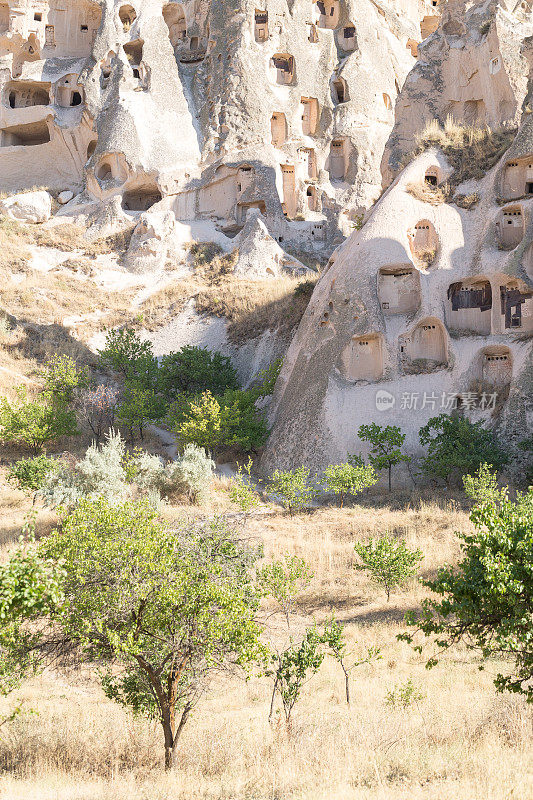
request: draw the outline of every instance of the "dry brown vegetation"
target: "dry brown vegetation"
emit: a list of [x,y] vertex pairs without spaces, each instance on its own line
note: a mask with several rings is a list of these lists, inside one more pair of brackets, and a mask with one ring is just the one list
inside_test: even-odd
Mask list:
[[431,121],[417,138],[417,146],[408,161],[431,147],[437,147],[441,149],[454,171],[448,180],[452,189],[468,179],[481,179],[498,162],[510,145],[517,130],[507,130],[494,131],[486,126],[462,125],[449,116],[442,128],[437,120]]
[[414,183],[409,183],[406,187],[406,191],[421,201],[434,205],[440,205],[449,201],[450,197],[450,188],[448,184],[440,186],[435,186],[424,181]]
[[[354,570],[353,543],[388,529],[424,551],[422,575],[431,575],[442,562],[457,560],[458,548],[454,530],[468,529],[469,523],[462,500],[394,493],[388,498],[369,496],[358,505],[341,509],[326,507],[290,518],[268,505],[249,522],[248,533],[264,542],[267,559],[289,552],[306,558],[315,575],[298,606],[295,628],[325,620],[333,611],[343,621],[356,654],[373,644],[381,647],[383,658],[352,672],[352,704],[349,709],[344,702],[342,672],[330,659],[306,689],[289,734],[280,722],[270,727],[267,721],[271,686],[266,678],[253,677],[249,682],[222,675],[184,730],[176,773],[165,775],[161,771],[159,725],[135,718],[103,697],[94,673],[61,674],[50,672],[33,680],[0,704],[2,717],[22,701],[21,714],[2,727],[0,795],[5,800],[217,800],[450,800],[530,800],[533,786],[530,709],[521,698],[496,694],[491,682],[499,664],[491,662],[479,673],[479,660],[463,648],[454,649],[434,670],[426,671],[423,658],[395,637],[404,628],[403,613],[419,604],[424,590],[415,583],[393,595],[389,604],[364,573]],[[11,541],[27,502],[11,489],[2,496],[2,542]],[[424,698],[405,709],[386,705],[387,692],[411,679]],[[227,507],[220,482],[208,513]],[[282,630],[280,618],[270,617],[275,636]],[[39,523],[44,534],[53,521],[44,514]],[[185,509],[173,508],[164,512],[171,517]]]
[[238,256],[236,252],[228,255],[222,254],[215,248],[208,248],[199,243],[192,252],[195,263],[194,274],[184,279],[173,282],[149,297],[139,308],[142,317],[140,323],[149,330],[153,330],[163,324],[182,310],[189,299],[194,299],[197,312],[201,314],[210,314],[228,319],[228,335],[231,341],[239,343],[262,334],[267,330],[278,331],[281,336],[288,336],[299,323],[308,304],[318,276],[308,279],[287,277],[254,281],[234,277],[233,270]]

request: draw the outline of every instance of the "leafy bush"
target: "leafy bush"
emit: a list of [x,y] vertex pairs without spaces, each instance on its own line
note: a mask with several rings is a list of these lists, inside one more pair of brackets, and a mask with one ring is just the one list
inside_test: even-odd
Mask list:
[[[533,603],[533,490],[518,494],[514,502],[509,499],[508,488],[498,489],[495,477],[484,467],[465,483],[469,493],[477,501],[469,515],[475,531],[469,534],[456,533],[461,541],[462,559],[455,568],[448,565],[439,569],[436,579],[422,581],[438,598],[423,600],[421,616],[410,612],[407,623],[432,639],[440,652],[463,640],[469,649],[477,650],[483,658],[503,658],[509,666],[505,674],[499,673],[495,680],[496,689],[524,694],[529,702],[533,702],[533,650],[531,644],[531,611]],[[415,633],[403,633],[399,638],[412,642]],[[431,657],[426,666],[433,666],[438,659]]]
[[19,460],[10,466],[7,475],[8,482],[14,485],[26,494],[33,496],[34,504],[38,492],[42,488],[49,473],[53,470],[58,468],[58,463],[55,459],[49,458],[46,455],[42,454],[33,458]]
[[135,460],[136,465],[134,481],[140,488],[168,496],[174,493],[185,493],[192,502],[203,502],[207,496],[213,475],[215,464],[206,454],[204,449],[191,444],[186,446],[181,456],[165,465],[160,457],[143,452],[138,455]]
[[180,445],[192,444],[205,448],[208,452],[216,453],[224,449],[234,448],[245,453],[255,450],[264,444],[269,433],[264,416],[255,406],[255,399],[252,393],[240,390],[228,390],[220,397],[215,397],[208,391],[199,396],[189,398],[182,396],[174,406],[170,415],[171,425]]
[[251,471],[252,465],[252,460],[250,456],[246,465],[238,465],[237,474],[232,483],[228,492],[230,499],[238,506],[242,513],[248,514],[259,505],[259,499],[257,494],[252,487]]
[[281,471],[276,469],[270,479],[270,492],[283,506],[289,510],[289,514],[292,516],[293,512],[301,509],[307,506],[317,495],[317,490],[309,483],[310,470],[302,466],[292,470]]
[[68,356],[56,353],[45,363],[45,369],[39,374],[44,381],[44,394],[54,400],[66,405],[74,400],[75,390],[85,388],[89,385],[89,372],[87,367],[78,368],[76,361]]
[[117,421],[127,429],[130,442],[133,446],[138,433],[142,441],[144,437],[144,431],[148,424],[160,421],[165,415],[167,411],[167,406],[159,394],[152,388],[145,388],[139,380],[127,380],[116,412]]
[[500,446],[492,432],[484,428],[482,421],[474,423],[463,417],[442,414],[430,419],[426,425],[419,430],[420,443],[428,448],[427,454],[421,461],[422,471],[431,478],[439,478],[450,484],[452,480],[475,472],[481,464],[486,463],[490,465],[497,471],[508,462],[508,456]]
[[390,426],[382,427],[374,423],[363,425],[358,429],[358,438],[371,444],[371,451],[369,457],[369,463],[378,471],[388,469],[388,486],[390,492],[392,487],[392,468],[399,463],[411,461],[411,457],[400,451],[406,437],[398,426]]
[[124,456],[125,446],[120,434],[111,432],[107,437],[107,443],[99,448],[95,443],[89,447],[84,458],[73,467],[66,463],[61,464],[48,474],[41,491],[44,500],[47,505],[54,507],[59,505],[69,507],[77,505],[82,499],[102,497],[109,503],[119,503],[124,499],[127,489],[122,461]]
[[124,328],[107,331],[105,346],[99,353],[99,363],[102,368],[108,368],[119,373],[126,379],[138,380],[143,387],[153,387],[156,381],[157,371],[157,361],[153,355],[151,343],[147,341],[142,341],[138,335],[133,329]]
[[13,403],[4,398],[0,398],[0,438],[5,444],[25,446],[32,452],[37,454],[43,451],[47,445],[63,436],[70,436],[79,434],[74,411],[62,402],[55,401],[46,396],[33,400],[28,400],[25,386],[20,386],[17,391],[18,401]]
[[385,700],[385,704],[392,708],[400,708],[405,709],[420,702],[425,698],[425,694],[414,685],[412,679],[408,679],[406,683],[402,684],[398,684],[391,690],[387,694]]
[[259,372],[255,377],[254,386],[251,391],[256,393],[258,399],[263,397],[267,397],[273,393],[275,384],[283,366],[283,359],[280,357],[274,360],[269,366]]
[[237,389],[239,385],[236,371],[232,364],[231,359],[216,351],[211,352],[206,348],[191,346],[185,346],[179,351],[165,355],[161,358],[159,370],[159,384],[162,392],[169,401],[177,399],[180,394],[198,394],[207,390],[216,395],[221,394],[227,389]]
[[284,561],[279,560],[264,566],[257,571],[257,583],[263,595],[273,597],[279,605],[286,619],[287,624],[289,628],[289,614],[293,610],[296,597],[302,590],[308,586],[313,576],[312,572],[304,560],[296,556],[285,555]]
[[325,491],[339,496],[341,508],[343,504],[346,495],[356,495],[364,489],[373,485],[378,481],[373,467],[360,464],[356,465],[349,463],[337,465],[330,465],[324,471],[324,477],[322,483]]
[[357,570],[367,570],[374,581],[385,589],[388,602],[392,590],[403,585],[416,574],[418,567],[423,558],[422,552],[418,549],[410,550],[403,540],[398,541],[386,534],[377,539],[371,539],[368,544],[356,543],[353,548],[363,563],[354,565]]

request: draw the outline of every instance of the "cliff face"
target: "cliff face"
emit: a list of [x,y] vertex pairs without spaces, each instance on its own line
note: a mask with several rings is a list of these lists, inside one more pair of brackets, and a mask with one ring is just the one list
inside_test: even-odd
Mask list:
[[[286,249],[330,261],[286,357],[272,409],[273,434],[264,457],[265,467],[306,463],[319,467],[354,450],[358,425],[373,420],[403,425],[416,452],[418,428],[433,414],[452,410],[453,395],[464,410],[472,394],[496,396],[492,405],[467,409],[512,436],[528,423],[533,323],[533,167],[530,109],[533,18],[528,4],[426,0],[223,0],[132,0],[0,0],[0,190],[11,193],[36,186],[74,194],[60,212],[84,224],[92,237],[121,228],[134,231],[123,265],[132,272],[160,272],[185,242],[201,237],[235,253],[235,274],[276,280],[284,270],[304,275],[305,265]],[[430,122],[435,146],[423,152],[418,139]],[[457,144],[457,123],[473,128],[460,148]],[[501,131],[496,138],[483,131],[488,125]]]

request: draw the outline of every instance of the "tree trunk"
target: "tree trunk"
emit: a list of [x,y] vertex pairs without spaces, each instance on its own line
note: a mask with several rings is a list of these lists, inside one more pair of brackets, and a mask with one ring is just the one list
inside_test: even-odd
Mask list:
[[389,492],[391,492],[391,475],[392,467],[393,466],[389,465],[388,472],[388,482]]
[[347,671],[345,669],[345,680],[346,700],[347,704],[350,705],[350,692],[349,675]]

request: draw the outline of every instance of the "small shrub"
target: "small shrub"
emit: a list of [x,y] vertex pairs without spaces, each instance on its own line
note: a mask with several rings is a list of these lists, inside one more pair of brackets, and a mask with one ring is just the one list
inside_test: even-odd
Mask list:
[[241,512],[247,515],[259,505],[259,499],[252,486],[251,472],[252,464],[251,456],[248,461],[244,466],[239,464],[236,476],[232,482],[228,494],[232,502],[238,506]]
[[353,548],[363,563],[354,565],[357,570],[365,570],[369,572],[373,581],[384,588],[389,602],[391,591],[403,585],[416,574],[419,565],[423,558],[423,554],[419,549],[410,550],[403,540],[397,541],[388,533],[379,538],[370,540],[369,544],[356,543]]
[[481,197],[477,191],[468,195],[461,194],[457,194],[453,196],[453,201],[458,207],[463,208],[468,210],[474,207],[480,201]]
[[25,386],[17,388],[17,401],[13,403],[4,398],[0,398],[0,438],[5,444],[22,446],[26,447],[35,454],[42,452],[48,444],[56,441],[59,437],[77,435],[78,431],[74,411],[62,402],[55,401],[46,396],[33,400],[28,399]]
[[341,508],[343,504],[346,495],[355,495],[376,483],[377,479],[373,466],[366,466],[362,464],[356,465],[348,463],[337,465],[330,465],[324,471],[323,486],[326,492],[330,492],[339,497]]
[[114,426],[119,393],[117,389],[101,384],[93,390],[88,391],[81,397],[81,407],[82,413],[96,439],[97,445],[101,440],[103,434]]
[[175,484],[177,488],[181,487],[185,489],[192,502],[203,503],[207,498],[215,467],[214,461],[206,454],[205,450],[192,444],[188,444],[184,449],[178,461],[170,464],[172,468],[169,472],[170,478]]
[[281,471],[276,469],[270,479],[270,484],[269,488],[270,492],[274,497],[284,508],[288,509],[290,516],[295,512],[309,505],[312,500],[317,496],[317,490],[309,483],[310,470],[302,466],[292,470]]
[[293,611],[296,598],[299,593],[308,586],[314,574],[304,560],[298,557],[285,555],[284,560],[279,560],[264,566],[257,573],[257,583],[263,595],[273,597],[279,605],[285,617],[289,628],[289,613]]
[[189,251],[194,261],[196,266],[203,266],[211,263],[214,259],[223,254],[223,248],[219,245],[213,242],[198,242],[192,244]]
[[51,471],[57,468],[59,462],[42,454],[33,458],[19,460],[10,466],[7,475],[7,481],[26,494],[33,497],[34,502],[48,475]]
[[56,353],[46,362],[44,370],[40,373],[40,377],[43,378],[44,386],[43,392],[52,399],[66,404],[71,403],[74,398],[75,390],[87,387],[89,383],[89,372],[87,367],[78,368],[76,361],[69,356]]
[[53,507],[59,506],[74,507],[83,499],[93,499],[101,497],[107,502],[115,504],[124,500],[128,489],[122,464],[125,451],[124,443],[119,433],[112,432],[107,437],[106,444],[100,447],[94,444],[89,447],[83,459],[73,467],[64,463],[49,473],[40,491],[46,505]]
[[391,690],[387,694],[385,700],[386,705],[394,709],[398,708],[405,709],[420,702],[425,699],[425,694],[414,685],[412,679],[408,679],[406,683],[402,684],[398,684]]
[[119,373],[126,379],[135,379],[141,382],[142,386],[154,386],[157,373],[157,362],[153,355],[151,343],[147,341],[142,341],[136,332],[130,328],[109,330],[106,336],[105,347],[99,353],[99,364],[101,368],[107,368]]

